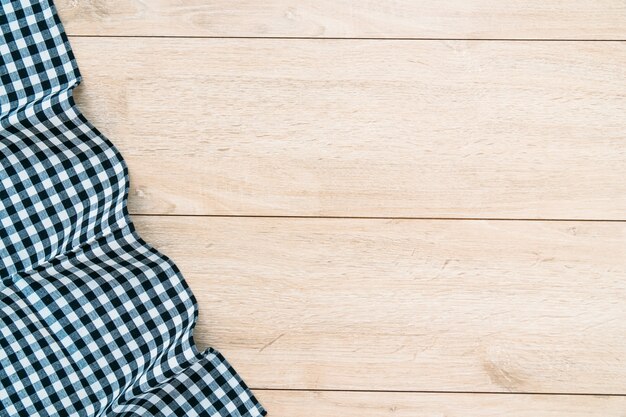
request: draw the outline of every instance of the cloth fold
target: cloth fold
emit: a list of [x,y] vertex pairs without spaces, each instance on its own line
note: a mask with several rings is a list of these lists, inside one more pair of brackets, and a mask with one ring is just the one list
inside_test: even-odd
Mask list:
[[197,317],[197,302],[174,263],[142,240],[135,230],[127,210],[128,170],[119,152],[79,111],[71,96],[82,78],[56,10],[50,1],[0,0],[0,267],[0,416],[105,416],[109,417],[150,416],[261,416],[267,413],[221,354],[213,349],[198,352],[191,336]]

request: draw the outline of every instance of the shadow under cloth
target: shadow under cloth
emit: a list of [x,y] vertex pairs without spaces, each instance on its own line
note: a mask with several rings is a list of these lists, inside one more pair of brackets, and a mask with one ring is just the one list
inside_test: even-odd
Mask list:
[[114,146],[87,121],[73,102],[72,92],[82,79],[67,38],[53,4],[49,1],[0,0],[0,261],[0,416],[106,416],[110,417],[143,416],[183,417],[202,416],[261,416],[267,413],[225,359],[214,349],[198,352],[191,337],[198,310],[196,301],[174,263],[142,240],[136,233],[127,211],[128,175],[126,164]]

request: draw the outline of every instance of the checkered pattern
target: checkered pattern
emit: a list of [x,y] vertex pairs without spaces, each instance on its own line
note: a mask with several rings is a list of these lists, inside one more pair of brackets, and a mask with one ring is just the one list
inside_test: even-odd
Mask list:
[[175,265],[136,234],[127,212],[128,177],[126,165],[116,149],[78,112],[71,95],[81,76],[54,7],[49,1],[0,0],[0,280],[0,417],[9,416],[129,416],[265,416],[265,411],[225,359],[216,350],[196,351],[191,334],[197,318],[197,303]]

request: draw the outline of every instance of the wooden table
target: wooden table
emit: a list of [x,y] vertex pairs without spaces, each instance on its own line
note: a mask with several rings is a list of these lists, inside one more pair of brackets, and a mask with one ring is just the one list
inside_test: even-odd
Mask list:
[[484,416],[619,417],[626,411],[626,5],[622,0],[520,1],[476,0],[199,1],[56,0],[85,80],[75,96],[88,118],[117,145],[128,162],[131,178],[130,208],[142,236],[178,263],[200,302],[200,318],[194,335],[198,343],[220,349],[260,397],[272,417]]

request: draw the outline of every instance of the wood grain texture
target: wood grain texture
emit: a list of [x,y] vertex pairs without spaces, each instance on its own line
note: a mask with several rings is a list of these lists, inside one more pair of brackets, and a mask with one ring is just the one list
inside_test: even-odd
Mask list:
[[[85,80],[75,97],[89,119],[121,149],[131,172],[131,208],[140,234],[178,263],[201,306],[195,337],[199,345],[219,348],[238,370],[273,417],[497,417],[624,417],[626,406],[626,222],[447,220],[453,218],[626,220],[626,42],[540,42],[536,40],[626,40],[626,2],[619,0],[540,1],[536,0],[227,1],[223,0],[56,0]],[[157,215],[335,216],[344,218],[168,217]],[[354,216],[443,218],[439,220],[358,219]],[[227,37],[314,39],[231,39]],[[620,395],[551,395],[547,393]]]
[[459,417],[609,417],[623,417],[626,406],[626,399],[622,397],[525,395],[420,394],[406,393],[317,392],[269,391],[257,390],[255,393],[270,412],[272,417]]
[[364,389],[414,391],[529,392],[626,394],[626,310],[623,303],[626,298],[626,223],[585,222],[462,221],[173,217],[135,216],[139,232],[178,264],[200,303],[200,318],[194,336],[201,345],[211,345],[221,350],[252,387],[292,389]]
[[88,117],[118,145],[130,166],[132,188],[131,211],[137,213],[336,216],[606,219],[626,219],[626,82],[626,43],[567,42],[377,41],[317,40],[131,39],[73,38],[72,42],[85,80],[76,97]]
[[189,0],[182,2],[178,0],[107,0],[103,1],[81,0],[56,0],[57,5],[69,34],[78,35],[200,36],[288,37],[406,38],[537,39],[626,39],[626,3],[621,0],[570,0],[566,1],[524,0],[503,1],[495,0],[389,0],[369,1],[347,0],[270,0],[266,1],[244,0]]

